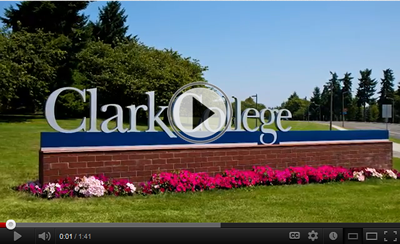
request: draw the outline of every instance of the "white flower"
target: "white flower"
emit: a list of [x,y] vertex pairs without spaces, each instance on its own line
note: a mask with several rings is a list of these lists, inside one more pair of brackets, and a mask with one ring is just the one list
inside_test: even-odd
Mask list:
[[136,191],[136,187],[131,183],[127,183],[126,185],[130,188],[132,194],[133,193]]
[[53,195],[56,190],[56,185],[59,185],[54,183],[48,183],[50,184],[46,185],[43,192],[46,193],[47,191],[47,197],[49,198],[51,198],[55,195]]
[[373,168],[368,168],[365,170],[371,173],[373,177],[376,177],[382,179],[383,177],[383,175],[379,173]]
[[49,183],[45,189],[47,191],[51,193],[51,194],[55,192],[56,189],[55,188],[56,184],[53,183]]
[[390,177],[396,179],[397,179],[397,175],[391,170],[386,170],[386,172],[389,176]]
[[80,188],[77,186],[73,189],[77,192],[78,192]]
[[81,189],[79,192],[84,195],[88,197],[93,196],[103,196],[105,192],[104,183],[100,180],[96,179],[96,178],[92,176],[90,177],[83,177],[78,184],[79,188]]
[[365,180],[365,176],[363,171],[358,172],[354,171],[356,172],[353,172],[353,178],[357,179],[359,181],[363,181]]
[[159,188],[159,185],[155,185],[154,188],[157,189]]

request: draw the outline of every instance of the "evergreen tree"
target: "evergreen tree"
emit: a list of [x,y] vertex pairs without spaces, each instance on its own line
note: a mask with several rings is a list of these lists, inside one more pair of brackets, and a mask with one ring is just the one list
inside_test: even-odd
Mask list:
[[330,88],[329,84],[325,84],[321,96],[321,112],[322,120],[325,121],[329,120],[330,112]]
[[352,81],[353,77],[351,77],[351,73],[347,72],[343,75],[345,76],[339,81],[342,83],[342,88],[341,92],[342,94],[342,99],[341,104],[344,103],[342,106],[346,109],[347,109],[347,118],[352,117],[348,114],[352,111],[349,111],[349,108],[352,104]]
[[359,85],[356,96],[358,100],[358,107],[363,107],[363,120],[366,121],[367,119],[366,114],[366,105],[369,104],[373,103],[375,100],[373,97],[376,91],[377,80],[371,78],[372,69],[366,69],[360,71]]
[[[330,120],[331,112],[331,102],[332,104],[332,118],[333,120],[337,120],[341,110],[340,106],[341,92],[341,88],[339,80],[337,74],[334,72],[330,72],[332,77],[331,78],[326,84],[325,86],[328,92],[327,97],[327,101],[328,116],[328,120]],[[331,101],[332,98],[332,103]]]
[[338,120],[341,118],[342,108],[342,90],[340,81],[338,78],[338,74],[337,76],[336,72],[332,74],[332,77],[331,82],[333,82],[333,118],[334,120]]
[[17,8],[11,7],[5,9],[4,17],[0,18],[3,23],[10,28],[12,28],[13,32],[25,31],[29,33],[35,33],[40,29],[45,33],[50,33],[67,36],[71,42],[68,46],[63,47],[63,51],[68,53],[63,62],[59,67],[55,79],[56,81],[51,89],[56,89],[65,86],[69,86],[73,84],[73,70],[77,67],[76,54],[84,48],[90,35],[86,26],[88,17],[80,12],[88,7],[89,1],[76,1],[72,2],[62,1],[23,1],[16,4]]
[[379,92],[378,92],[380,95],[378,101],[379,114],[379,118],[383,117],[382,116],[382,105],[385,104],[392,104],[394,100],[394,80],[395,80],[393,72],[391,69],[385,69],[387,70],[383,70],[383,77],[381,80],[381,88]]
[[294,99],[298,99],[299,97],[297,93],[295,92],[294,92],[289,96],[288,101]]
[[[358,111],[359,109],[357,105],[357,100],[355,97],[348,106],[348,111],[346,117],[347,120],[350,121],[357,121],[359,120],[357,116],[358,116]],[[360,117],[360,121],[361,119],[363,117]]]
[[321,96],[321,92],[319,87],[315,87],[313,93],[313,94],[310,100],[311,103],[310,103],[309,107],[311,119],[317,120],[321,120],[322,118],[322,116],[320,112],[321,110],[321,104],[322,100]]
[[310,101],[316,104],[316,105],[320,105],[321,103],[321,91],[319,87],[315,87],[313,93],[312,97],[311,97]]
[[91,23],[93,30],[93,35],[95,38],[113,46],[114,46],[118,43],[131,38],[131,36],[126,36],[128,28],[125,24],[127,19],[127,15],[125,15],[125,9],[121,7],[121,3],[116,1],[110,1],[101,9],[99,9],[100,13],[99,14],[99,20],[95,23]]
[[17,4],[17,9],[11,6],[5,10],[4,15],[6,17],[0,17],[1,21],[15,32],[23,29],[28,32],[33,33],[37,31],[37,29],[41,29],[45,32],[49,32],[57,34],[62,34],[69,37],[75,36],[79,30],[83,28],[87,23],[87,16],[80,13],[83,10],[88,6],[89,1],[75,1],[71,2],[63,1],[23,1]]

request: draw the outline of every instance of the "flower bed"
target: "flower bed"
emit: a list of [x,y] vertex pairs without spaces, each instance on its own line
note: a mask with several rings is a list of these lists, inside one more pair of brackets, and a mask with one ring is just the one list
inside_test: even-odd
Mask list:
[[47,198],[80,197],[90,197],[94,196],[98,197],[106,195],[113,195],[120,196],[133,195],[136,191],[136,187],[131,183],[126,180],[110,180],[101,175],[99,176],[82,177],[82,178],[77,177],[73,179],[69,177],[65,179],[60,179],[54,182],[46,184],[42,187],[38,182],[30,182],[16,187],[16,190],[21,191],[28,192],[36,196]]
[[148,182],[141,183],[137,189],[133,184],[126,180],[109,180],[104,175],[79,178],[80,177],[61,179],[41,186],[38,182],[30,182],[16,187],[16,190],[27,192],[36,196],[50,199],[54,198],[71,197],[100,197],[106,195],[125,196],[137,194],[141,194],[145,195],[169,192],[192,192],[216,189],[227,189],[260,185],[306,184],[311,183],[340,182],[353,180],[356,181],[363,181],[367,178],[392,179],[396,179],[400,178],[400,172],[395,170],[364,168],[355,168],[347,169],[342,167],[328,166],[323,166],[316,168],[308,166],[298,167],[290,167],[284,170],[275,170],[267,166],[254,166],[252,170],[227,170],[222,174],[218,174],[214,177],[210,176],[206,173],[192,173],[188,171],[170,172],[165,172],[154,174]]

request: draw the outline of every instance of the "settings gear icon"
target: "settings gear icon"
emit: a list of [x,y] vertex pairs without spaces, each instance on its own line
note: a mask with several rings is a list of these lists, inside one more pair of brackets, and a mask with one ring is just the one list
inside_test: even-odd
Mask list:
[[312,231],[308,233],[308,239],[311,239],[309,240],[314,241],[318,239],[318,232],[315,232],[313,229]]

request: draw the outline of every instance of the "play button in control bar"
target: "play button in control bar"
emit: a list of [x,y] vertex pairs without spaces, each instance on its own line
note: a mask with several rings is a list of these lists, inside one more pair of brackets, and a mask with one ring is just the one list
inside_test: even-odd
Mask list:
[[22,237],[22,235],[15,231],[14,232],[14,242],[18,240]]

